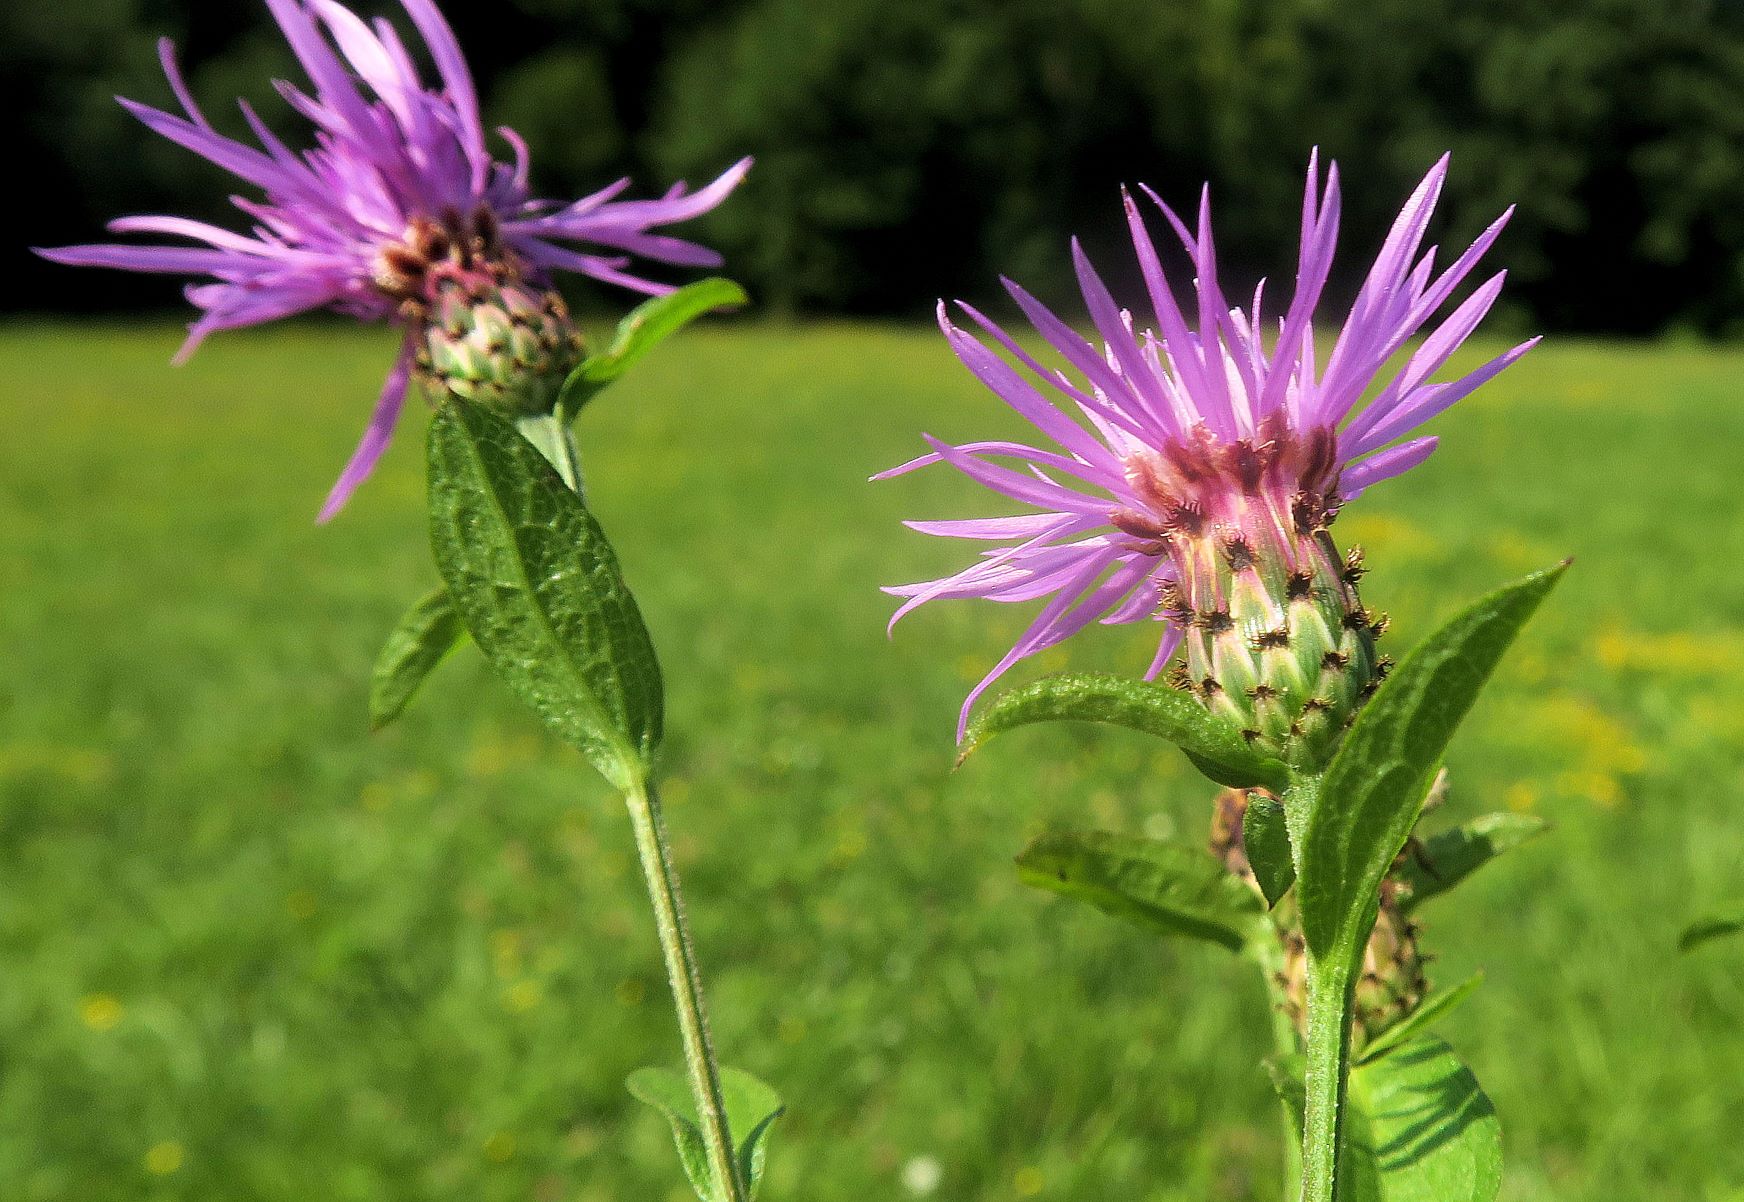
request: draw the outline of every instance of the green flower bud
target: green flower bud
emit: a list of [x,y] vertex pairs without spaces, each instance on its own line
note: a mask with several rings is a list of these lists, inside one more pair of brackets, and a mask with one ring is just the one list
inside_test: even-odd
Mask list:
[[1129,486],[1145,503],[1145,511],[1118,510],[1110,518],[1117,527],[1169,555],[1176,575],[1162,590],[1163,613],[1182,629],[1186,661],[1176,668],[1175,683],[1195,694],[1207,708],[1238,725],[1251,742],[1295,765],[1315,770],[1324,764],[1361,702],[1372,692],[1388,667],[1374,649],[1386,621],[1371,614],[1357,596],[1362,556],[1341,557],[1327,530],[1337,511],[1335,435],[1324,428],[1297,434],[1278,420],[1238,443],[1221,443],[1202,435],[1126,461]]
[[551,412],[565,379],[582,358],[582,342],[561,297],[555,291],[534,289],[509,269],[493,264],[478,269],[433,272],[431,301],[417,361],[418,376],[427,388],[443,390],[511,417],[532,416]]

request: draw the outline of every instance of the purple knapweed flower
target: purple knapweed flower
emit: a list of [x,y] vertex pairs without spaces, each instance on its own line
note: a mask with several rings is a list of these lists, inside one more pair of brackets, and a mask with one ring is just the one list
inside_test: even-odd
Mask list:
[[120,100],[147,128],[228,170],[264,197],[232,199],[255,223],[247,234],[176,216],[129,216],[109,223],[112,233],[166,235],[195,245],[82,245],[38,252],[59,263],[204,277],[185,292],[201,313],[177,359],[185,359],[206,335],[326,307],[366,321],[393,321],[406,334],[364,436],[321,510],[320,521],[330,519],[372,469],[390,440],[411,378],[520,413],[548,408],[581,346],[561,298],[549,288],[551,273],[562,269],[649,294],[671,290],[632,271],[632,256],[683,266],[717,266],[718,253],[653,230],[695,217],[717,206],[746,174],[747,158],[695,193],[678,184],[659,199],[618,201],[628,178],[572,203],[538,198],[530,191],[527,146],[511,129],[499,128],[513,161],[496,160],[487,147],[474,84],[459,45],[432,0],[402,0],[438,69],[440,89],[426,87],[405,44],[388,21],[366,22],[333,0],[266,0],[313,87],[311,94],[279,81],[278,90],[316,128],[313,148],[294,153],[240,102],[260,149],[220,135],[192,99],[166,38],[159,55],[183,116]]
[[1321,187],[1317,153],[1307,174],[1295,294],[1270,333],[1262,306],[1264,281],[1246,311],[1227,304],[1218,279],[1206,191],[1193,229],[1145,188],[1187,251],[1195,273],[1196,329],[1176,300],[1138,205],[1125,193],[1126,215],[1157,323],[1152,330],[1120,308],[1074,239],[1076,274],[1100,344],[1087,341],[1015,283],[1003,281],[1013,300],[1072,371],[1049,370],[971,305],[958,306],[1011,357],[1004,359],[938,309],[945,338],[968,369],[1052,442],[1052,448],[997,440],[954,445],[926,435],[932,452],[878,478],[941,462],[1034,511],[1012,516],[906,523],[922,533],[994,543],[971,567],[948,577],[886,590],[906,599],[891,624],[923,603],[946,597],[1045,603],[1038,617],[967,697],[958,726],[961,739],[975,699],[1012,666],[1090,625],[1156,620],[1165,624],[1146,678],[1155,678],[1186,639],[1187,657],[1174,679],[1270,750],[1295,758],[1320,758],[1388,666],[1373,650],[1383,624],[1356,599],[1361,553],[1340,557],[1326,529],[1341,506],[1369,487],[1424,462],[1437,444],[1434,436],[1398,441],[1515,362],[1536,338],[1453,380],[1430,382],[1495,303],[1505,272],[1483,282],[1393,371],[1388,365],[1445,305],[1500,233],[1512,209],[1439,274],[1433,248],[1419,253],[1447,169],[1445,157],[1430,170],[1400,212],[1328,353],[1312,322],[1334,257],[1340,205],[1336,164]]

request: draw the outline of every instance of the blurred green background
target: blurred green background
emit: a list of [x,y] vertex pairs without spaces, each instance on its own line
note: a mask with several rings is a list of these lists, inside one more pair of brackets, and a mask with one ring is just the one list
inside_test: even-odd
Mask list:
[[[1024,607],[930,606],[886,642],[881,584],[939,574],[964,550],[902,531],[900,518],[988,513],[989,499],[947,471],[871,487],[865,476],[915,453],[919,431],[970,439],[1017,427],[914,319],[941,293],[990,301],[1001,271],[1063,298],[1066,234],[1079,232],[1121,285],[1118,182],[1144,179],[1180,201],[1211,179],[1230,279],[1288,268],[1307,147],[1339,157],[1347,179],[1346,270],[1357,267],[1411,183],[1443,148],[1456,152],[1439,239],[1451,246],[1513,201],[1521,212],[1494,256],[1513,276],[1493,328],[1567,331],[1438,424],[1447,442],[1427,467],[1362,499],[1336,533],[1369,549],[1367,600],[1394,613],[1395,652],[1482,589],[1572,553],[1578,560],[1456,744],[1447,824],[1493,808],[1542,814],[1557,828],[1424,912],[1439,984],[1485,969],[1488,984],[1444,1029],[1497,1101],[1508,1151],[1505,1202],[1744,1202],[1744,956],[1736,942],[1678,956],[1681,924],[1744,887],[1744,531],[1736,489],[1744,352],[1693,337],[1737,333],[1744,290],[1744,5],[1718,0],[1194,0],[1179,4],[997,0],[448,0],[496,119],[527,133],[543,190],[571,195],[632,170],[645,192],[758,155],[746,189],[696,229],[754,289],[760,317],[683,334],[583,419],[593,501],[618,544],[668,668],[668,799],[726,1058],[777,1083],[792,1107],[776,1132],[765,1198],[814,1202],[1232,1202],[1275,1199],[1280,1169],[1263,997],[1245,968],[1217,950],[1172,945],[1018,886],[1010,858],[1034,832],[1072,824],[1197,839],[1210,794],[1164,746],[1105,729],[1027,730],[951,774],[956,704],[1022,626]],[[396,728],[365,732],[367,669],[389,625],[430,583],[416,414],[379,475],[331,529],[310,523],[392,356],[391,337],[318,322],[221,337],[172,372],[181,315],[117,322],[113,314],[176,305],[171,283],[43,266],[21,246],[90,239],[113,213],[170,210],[227,218],[222,176],[141,132],[111,94],[167,103],[151,39],[174,34],[210,111],[243,93],[284,122],[265,77],[292,69],[255,0],[24,0],[0,6],[0,102],[14,118],[17,224],[0,346],[0,1008],[0,1200],[682,1202],[666,1130],[622,1090],[628,1069],[679,1057],[656,949],[619,805],[462,651]],[[1148,661],[1146,629],[1092,633],[1036,666],[1129,669]]]
[[[1501,250],[1513,274],[1506,302],[1517,324],[1552,330],[1735,332],[1744,308],[1744,5],[1737,0],[883,0],[450,0],[445,6],[479,72],[489,121],[516,125],[534,147],[535,183],[552,195],[580,195],[629,170],[652,192],[674,177],[707,178],[748,152],[760,163],[738,199],[700,226],[768,309],[920,316],[935,296],[980,292],[1002,271],[1048,296],[1070,281],[1060,247],[1076,231],[1112,266],[1119,237],[1117,185],[1141,180],[1188,204],[1206,179],[1217,194],[1220,243],[1231,266],[1256,277],[1292,262],[1303,165],[1316,142],[1346,167],[1348,225],[1358,235],[1376,232],[1431,161],[1453,150],[1448,239],[1469,238],[1510,202],[1521,207]],[[25,184],[13,192],[25,231],[8,247],[6,308],[130,310],[175,299],[166,283],[63,271],[27,259],[21,247],[88,240],[117,212],[170,211],[233,219],[226,176],[144,132],[112,102],[115,93],[169,106],[152,41],[171,34],[213,120],[244,137],[231,97],[244,95],[299,145],[298,124],[266,79],[297,74],[260,0],[10,0],[0,7],[0,103]],[[361,9],[394,13],[393,0],[368,0]]]
[[[679,1055],[624,813],[578,755],[557,745],[465,649],[395,728],[365,732],[367,669],[389,625],[434,579],[424,530],[418,415],[378,476],[331,528],[310,521],[393,348],[389,336],[314,325],[221,337],[181,371],[165,368],[176,326],[16,326],[0,334],[0,423],[0,641],[0,1198],[16,1200],[683,1202],[665,1126],[622,1090],[628,1069]],[[918,433],[994,438],[1016,425],[928,331],[723,324],[680,336],[582,418],[595,507],[615,537],[668,669],[670,809],[725,1056],[778,1084],[792,1107],[773,1140],[770,1201],[1193,1202],[1276,1199],[1280,1150],[1259,981],[1221,949],[1173,944],[1017,884],[1010,857],[1039,829],[1073,825],[1199,838],[1210,792],[1163,743],[1083,726],[1012,734],[953,775],[951,730],[960,696],[1019,630],[1024,607],[930,606],[885,640],[880,585],[958,564],[963,548],[903,531],[899,518],[989,513],[989,498],[949,471],[870,486],[865,476],[912,453]],[[1443,419],[1444,449],[1422,469],[1363,498],[1335,529],[1370,552],[1365,598],[1394,612],[1397,650],[1484,588],[1572,553],[1575,565],[1456,742],[1447,824],[1493,808],[1538,813],[1557,827],[1424,911],[1432,979],[1449,986],[1481,967],[1488,984],[1443,1027],[1493,1095],[1505,1126],[1509,1202],[1744,1200],[1744,954],[1735,940],[1680,957],[1674,943],[1685,918],[1744,886],[1737,800],[1744,788],[1744,540],[1736,495],[1744,352],[1560,341]],[[1133,670],[1155,632],[1126,627],[1076,641],[1038,666]]]

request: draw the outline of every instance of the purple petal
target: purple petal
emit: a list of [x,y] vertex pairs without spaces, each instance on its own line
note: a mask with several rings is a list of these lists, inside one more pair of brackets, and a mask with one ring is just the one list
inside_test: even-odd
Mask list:
[[978,379],[1034,426],[1068,451],[1108,472],[1120,474],[1119,462],[1106,447],[1063,413],[1017,372],[972,337],[949,322],[942,300],[936,309],[939,324],[954,352]]
[[1047,508],[1086,513],[1105,513],[1109,505],[1108,499],[1087,496],[1061,486],[1041,481],[1013,470],[982,462],[963,450],[928,435],[922,435],[926,442],[933,447],[943,460],[978,482],[1015,500]]
[[1001,282],[1036,330],[1058,352],[1083,374],[1094,388],[1100,391],[1104,398],[1098,408],[1107,418],[1142,440],[1154,439],[1156,432],[1140,420],[1140,415],[1121,403],[1132,395],[1132,390],[1108,365],[1105,359],[1075,331],[1015,282],[1002,277]]
[[415,340],[409,334],[404,340],[361,440],[326,499],[317,519],[320,524],[328,523],[344,506],[360,484],[371,474],[390,442],[404,405],[414,354]]
[[[1196,342],[1186,327],[1185,319],[1169,286],[1153,241],[1130,193],[1123,189],[1122,194],[1131,236],[1164,341],[1174,355],[1180,376],[1188,394],[1195,397],[1208,395],[1205,366],[1196,349]],[[1176,406],[1174,413],[1178,428],[1185,431],[1202,419],[1213,425],[1220,416],[1234,430],[1226,415],[1203,414],[1194,409],[1185,411]],[[1145,190],[1154,202],[1167,211],[1155,194]]]
[[1382,446],[1442,412],[1486,383],[1515,362],[1541,341],[1541,335],[1519,345],[1462,378],[1421,389],[1353,447],[1352,454],[1359,455]]
[[1438,437],[1431,436],[1413,440],[1379,452],[1345,469],[1340,477],[1339,492],[1344,501],[1356,500],[1369,486],[1404,473],[1425,461],[1436,448],[1439,441]]
[[1183,637],[1183,630],[1173,622],[1166,624],[1157,652],[1143,677],[1147,681],[1154,681],[1178,649]]
[[942,537],[994,540],[1033,537],[1076,515],[1053,513],[1042,513],[977,519],[923,520],[906,520],[903,525],[920,533]]
[[1395,380],[1346,429],[1351,438],[1361,441],[1365,433],[1386,418],[1455,353],[1486,315],[1499,295],[1507,272],[1499,272],[1477,290],[1424,342]]
[[1131,394],[1142,406],[1147,416],[1163,431],[1170,428],[1169,404],[1151,365],[1145,359],[1138,344],[1107,287],[1085,253],[1079,240],[1074,237],[1070,243],[1076,277],[1087,308],[1105,346],[1111,351],[1120,367],[1120,375],[1128,387],[1121,392]]
[[1105,589],[1095,590],[1084,604],[1073,607],[1093,581],[1109,566],[1110,558],[1093,558],[1061,588],[1057,597],[1045,607],[1019,640],[987,675],[971,690],[960,712],[957,737],[960,743],[966,733],[969,715],[975,703],[986,690],[1017,662],[1064,640],[1091,622],[1114,599],[1110,597],[1097,609],[1091,604],[1104,598]]

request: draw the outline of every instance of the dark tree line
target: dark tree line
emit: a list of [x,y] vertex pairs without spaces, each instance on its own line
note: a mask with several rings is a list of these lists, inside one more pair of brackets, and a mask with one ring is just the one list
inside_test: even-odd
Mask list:
[[[1643,333],[1672,328],[1728,333],[1744,322],[1744,7],[1734,0],[824,0],[445,0],[480,75],[490,120],[516,125],[534,145],[536,181],[551,194],[580,193],[626,170],[653,187],[675,174],[700,179],[748,151],[760,161],[744,192],[698,231],[729,253],[731,269],[775,309],[914,315],[940,293],[992,298],[1001,271],[1058,294],[1068,286],[1063,238],[1077,232],[1120,274],[1118,184],[1142,179],[1185,205],[1210,180],[1224,249],[1239,276],[1288,273],[1304,163],[1311,144],[1338,158],[1347,178],[1348,247],[1368,249],[1413,180],[1444,148],[1455,152],[1443,241],[1468,238],[1509,202],[1520,212],[1497,257],[1512,269],[1512,319],[1544,328]],[[13,0],[0,7],[0,101],[22,146],[12,190],[26,208],[19,244],[89,239],[107,215],[127,211],[187,211],[228,219],[218,173],[147,137],[112,104],[114,93],[167,103],[153,45],[160,32],[178,39],[196,90],[215,117],[246,93],[292,132],[297,125],[264,81],[295,69],[254,0]],[[18,256],[10,308],[110,309],[173,297],[165,283],[43,269]]]

